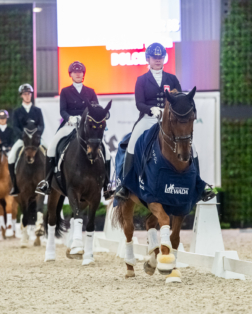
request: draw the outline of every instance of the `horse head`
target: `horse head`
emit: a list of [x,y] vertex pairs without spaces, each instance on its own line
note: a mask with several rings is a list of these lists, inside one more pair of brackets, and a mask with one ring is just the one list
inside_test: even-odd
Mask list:
[[196,107],[193,98],[196,91],[196,86],[187,94],[177,92],[177,91],[169,93],[170,92],[166,91],[166,96],[167,100],[163,116],[163,119],[161,129],[161,134],[165,142],[172,150],[176,154],[179,161],[184,162],[188,162],[190,158],[191,154],[191,149],[193,134],[193,125],[194,121],[197,117]]
[[80,123],[79,134],[80,145],[85,151],[89,160],[92,162],[95,160],[99,152],[102,141],[103,136],[106,125],[106,121],[109,117],[109,111],[111,107],[112,99],[105,108],[104,108],[97,104],[88,104],[88,106],[84,112]]
[[34,120],[29,119],[26,124],[23,131],[23,132],[24,152],[27,163],[30,164],[34,163],[35,159],[35,156],[38,150],[40,145],[41,135]]

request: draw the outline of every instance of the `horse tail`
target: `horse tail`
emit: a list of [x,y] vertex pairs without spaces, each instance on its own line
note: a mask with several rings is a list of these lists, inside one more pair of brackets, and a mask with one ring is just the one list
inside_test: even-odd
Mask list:
[[[61,216],[61,212],[63,205],[65,197],[66,196],[61,195],[58,202],[56,210],[56,223],[55,236],[58,238],[62,237],[62,233],[66,231],[65,228],[65,221]],[[48,233],[48,218],[49,214],[48,211],[47,211],[44,217],[44,229],[47,236]]]
[[[121,198],[116,198],[117,202],[117,206],[113,208],[112,219],[111,218],[112,226],[113,227],[115,228],[119,227],[123,229],[124,225],[124,220],[122,212],[123,208],[124,207],[127,200],[125,200]],[[109,205],[113,202],[114,199],[112,199],[111,203]]]

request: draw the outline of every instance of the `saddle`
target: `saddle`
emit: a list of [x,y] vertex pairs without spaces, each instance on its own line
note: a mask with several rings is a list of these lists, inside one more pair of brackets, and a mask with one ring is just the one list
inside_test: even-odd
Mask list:
[[56,164],[55,171],[55,177],[58,185],[65,196],[66,196],[66,183],[64,175],[62,171],[62,168],[65,154],[68,148],[71,141],[75,138],[76,138],[76,129],[75,129],[67,136],[62,138],[59,142],[56,148],[55,163]]

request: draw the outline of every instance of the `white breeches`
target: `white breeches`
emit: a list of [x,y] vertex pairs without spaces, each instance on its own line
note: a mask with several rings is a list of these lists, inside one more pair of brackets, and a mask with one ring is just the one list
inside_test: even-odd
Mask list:
[[[127,152],[131,154],[134,154],[134,151],[135,145],[138,139],[144,132],[145,131],[151,128],[154,124],[158,122],[157,118],[153,116],[148,116],[146,113],[143,118],[136,124],[131,136],[130,140],[128,145]],[[192,143],[193,154],[193,158],[196,158],[198,155],[194,143]]]
[[[23,146],[24,144],[23,140],[20,139],[19,138],[13,146],[8,155],[8,163],[10,164],[15,163],[16,159],[16,155],[19,148]],[[41,143],[44,147],[48,147],[47,146],[41,137]]]
[[144,131],[149,129],[155,124],[158,122],[157,118],[153,116],[148,116],[146,113],[143,118],[136,124],[131,136],[128,146],[128,150],[127,148],[128,153],[133,154],[134,154],[134,151],[135,145],[138,139],[143,133]]
[[[47,156],[50,157],[55,157],[56,153],[56,149],[57,145],[62,138],[68,136],[74,129],[76,127],[68,124],[65,124],[54,136],[52,141],[49,146],[47,153]],[[105,148],[106,160],[110,160],[110,152],[108,147],[104,141],[104,140],[102,141]]]

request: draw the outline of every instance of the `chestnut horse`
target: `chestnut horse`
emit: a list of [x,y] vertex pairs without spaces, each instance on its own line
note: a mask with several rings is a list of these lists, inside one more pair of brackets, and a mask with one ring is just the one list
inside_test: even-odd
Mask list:
[[[195,177],[199,178],[198,172],[196,172],[191,158],[192,146],[193,123],[196,118],[196,109],[193,99],[196,90],[196,86],[188,95],[174,91],[170,93],[166,92],[166,104],[164,109],[162,123],[159,119],[159,130],[157,134],[157,141],[162,160],[168,161],[171,167],[175,168],[175,173],[179,173],[183,176],[186,169],[191,169]],[[144,264],[144,269],[147,274],[153,275],[156,267],[161,274],[168,275],[166,282],[181,282],[181,274],[176,268],[176,253],[173,249],[177,250],[180,242],[180,230],[185,214],[175,215],[173,209],[172,232],[170,236],[170,218],[164,205],[157,202],[146,203],[150,213],[146,220],[146,228],[148,232],[148,249],[150,257],[148,261]],[[135,204],[142,203],[132,190],[129,199],[125,200],[119,199],[118,205],[115,209],[113,215],[113,225],[119,224],[124,230],[126,238],[126,256],[125,260],[127,268],[126,278],[135,277],[134,266],[136,262],[134,255],[132,239],[134,230],[133,217]],[[199,179],[200,184],[200,188],[197,190],[194,185],[190,185],[190,189],[197,191],[197,198],[200,199],[204,192],[205,186],[205,182]],[[161,248],[159,244],[156,227],[158,223],[160,227]],[[177,194],[172,192],[174,188],[171,183],[170,191],[165,190],[165,193]],[[151,178],[151,180],[157,182],[157,178]],[[142,183],[140,178],[140,183],[145,184],[147,182]],[[186,211],[191,211],[191,208]]]
[[[13,196],[9,195],[11,188],[11,180],[8,168],[8,161],[6,153],[0,140],[0,228],[2,232],[2,235],[4,239],[8,236],[15,236],[15,222],[17,214],[17,208],[18,206]],[[5,217],[7,218],[5,223]]]

